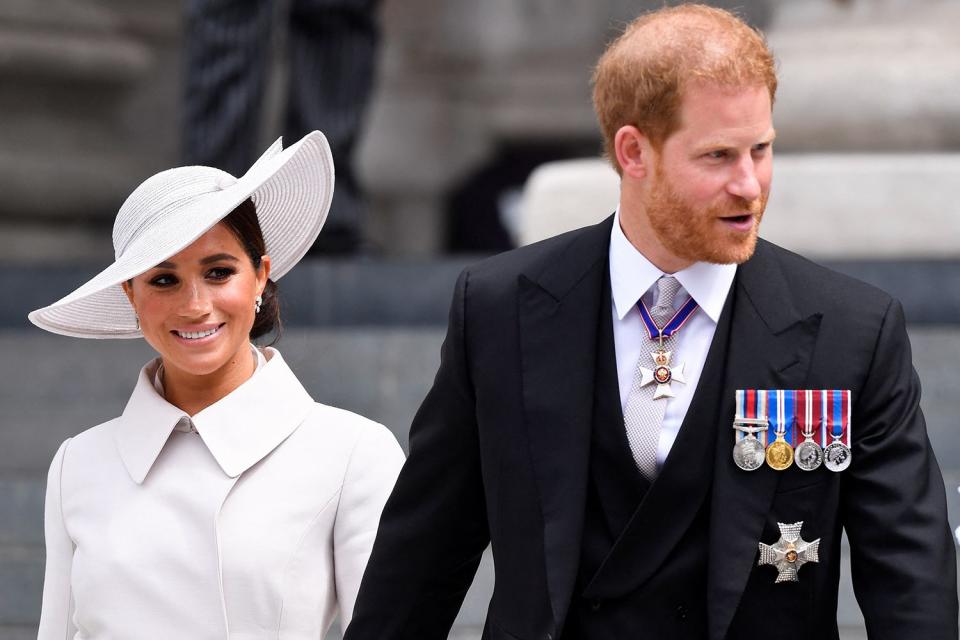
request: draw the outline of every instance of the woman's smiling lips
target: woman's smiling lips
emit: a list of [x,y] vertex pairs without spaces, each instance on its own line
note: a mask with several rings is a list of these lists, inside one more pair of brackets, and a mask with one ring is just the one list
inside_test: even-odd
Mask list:
[[221,329],[226,323],[209,324],[186,327],[171,330],[170,333],[176,337],[182,343],[193,345],[205,344],[215,339],[219,334]]

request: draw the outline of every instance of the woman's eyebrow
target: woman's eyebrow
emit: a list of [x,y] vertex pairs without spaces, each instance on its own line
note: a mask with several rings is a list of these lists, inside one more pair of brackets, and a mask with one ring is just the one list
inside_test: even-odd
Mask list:
[[204,265],[222,261],[230,261],[237,262],[240,260],[238,258],[230,254],[226,253],[218,253],[201,259],[200,263]]

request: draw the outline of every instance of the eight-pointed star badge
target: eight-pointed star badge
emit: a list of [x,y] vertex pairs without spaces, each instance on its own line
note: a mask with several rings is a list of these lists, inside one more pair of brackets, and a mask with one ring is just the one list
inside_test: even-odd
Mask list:
[[759,542],[760,556],[758,566],[771,565],[777,567],[778,573],[775,583],[779,583],[787,581],[798,581],[798,569],[808,562],[818,562],[818,556],[819,538],[811,542],[804,541],[800,536],[803,521],[791,524],[777,523],[782,537],[773,546]]
[[641,376],[641,387],[653,383],[657,385],[653,396],[654,400],[663,397],[675,397],[669,384],[673,381],[686,384],[685,378],[683,374],[684,365],[682,362],[676,369],[670,368],[671,351],[659,350],[651,353],[655,366],[652,370],[640,366]]

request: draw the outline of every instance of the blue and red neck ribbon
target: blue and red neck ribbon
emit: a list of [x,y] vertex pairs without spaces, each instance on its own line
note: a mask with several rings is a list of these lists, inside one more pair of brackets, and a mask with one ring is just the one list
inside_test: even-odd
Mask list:
[[661,336],[665,339],[671,336],[682,328],[687,321],[696,311],[699,307],[695,300],[691,297],[662,328],[657,326],[642,300],[639,301],[638,308],[642,319],[648,331],[651,340],[658,340]]

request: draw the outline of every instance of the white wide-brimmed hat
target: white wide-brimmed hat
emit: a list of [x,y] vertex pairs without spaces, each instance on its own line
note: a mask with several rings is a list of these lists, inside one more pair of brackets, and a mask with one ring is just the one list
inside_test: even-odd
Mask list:
[[53,304],[29,313],[29,321],[52,333],[85,338],[134,338],[142,336],[134,311],[121,287],[122,283],[148,270],[186,248],[247,199],[252,199],[271,262],[270,278],[276,280],[289,271],[303,256],[314,242],[327,216],[334,187],[334,165],[327,139],[317,130],[284,150],[279,138],[240,179],[212,167],[193,166],[170,169],[150,177],[135,189],[120,208],[112,231],[116,261],[70,294]]

